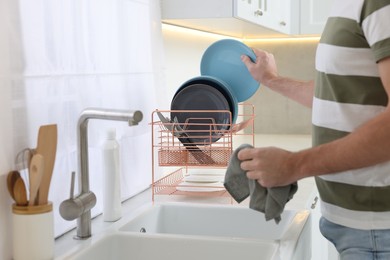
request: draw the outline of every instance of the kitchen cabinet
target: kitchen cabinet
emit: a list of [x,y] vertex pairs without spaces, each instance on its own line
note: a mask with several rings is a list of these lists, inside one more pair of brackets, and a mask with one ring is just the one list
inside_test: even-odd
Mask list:
[[333,0],[185,0],[161,0],[162,15],[162,19],[164,23],[225,35],[249,39],[263,37],[285,37],[289,35],[294,35],[321,34],[327,18]]
[[324,27],[326,21],[331,10],[334,0],[300,0],[300,34],[312,34],[321,33]]
[[299,0],[235,0],[234,3],[236,7],[235,12],[236,17],[246,20],[255,24],[261,26],[286,34],[299,34],[299,24],[298,19],[292,19],[294,14],[299,13]]

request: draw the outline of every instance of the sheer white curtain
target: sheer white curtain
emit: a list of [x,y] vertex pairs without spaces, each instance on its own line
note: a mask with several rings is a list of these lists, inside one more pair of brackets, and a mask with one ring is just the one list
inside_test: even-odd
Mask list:
[[[141,110],[144,114],[144,121],[137,127],[128,127],[126,123],[116,122],[91,121],[89,125],[90,159],[90,176],[91,188],[98,196],[98,204],[93,210],[93,214],[101,213],[101,180],[100,147],[106,128],[114,126],[117,130],[117,136],[121,145],[122,165],[122,198],[127,198],[147,187],[151,180],[151,158],[150,115],[152,110],[158,108],[157,96],[161,97],[164,82],[162,60],[162,43],[159,1],[153,0],[26,0],[0,0],[0,70],[0,93],[5,102],[0,105],[0,118],[10,114],[6,130],[0,130],[0,137],[6,131],[11,140],[7,140],[10,149],[6,151],[0,149],[0,154],[7,153],[13,159],[18,151],[26,147],[35,148],[39,126],[54,123],[58,125],[58,150],[49,198],[54,203],[55,223],[55,234],[60,234],[74,226],[75,222],[64,221],[58,214],[59,203],[68,198],[70,186],[70,172],[76,170],[76,126],[78,117],[83,108],[94,107]],[[10,210],[7,205],[0,205],[2,210]],[[15,167],[12,161],[9,167]]]

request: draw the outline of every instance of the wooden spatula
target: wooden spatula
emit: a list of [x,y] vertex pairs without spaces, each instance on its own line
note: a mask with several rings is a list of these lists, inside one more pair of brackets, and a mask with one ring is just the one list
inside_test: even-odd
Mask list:
[[51,125],[47,125],[41,126],[39,130],[38,137],[36,152],[37,153],[43,156],[44,160],[43,175],[39,186],[38,195],[38,204],[43,205],[48,203],[48,197],[51,179],[53,171],[55,161],[57,145],[57,127],[56,123]]
[[40,186],[44,172],[44,159],[42,155],[38,153],[37,153],[32,156],[30,163],[29,172],[29,183],[30,183],[29,187],[30,193],[29,204],[30,206],[38,204],[37,202],[36,204],[36,199],[38,194],[38,190]]

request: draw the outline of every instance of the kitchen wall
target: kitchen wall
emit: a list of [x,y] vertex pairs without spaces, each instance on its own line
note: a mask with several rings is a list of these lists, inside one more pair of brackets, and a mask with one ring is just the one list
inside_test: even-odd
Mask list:
[[[105,122],[93,119],[89,124],[90,181],[92,190],[97,194],[98,202],[93,211],[94,215],[101,213],[101,190],[102,182],[100,158],[101,154],[101,143],[107,127],[116,127],[117,137],[121,145],[122,173],[122,198],[125,199],[149,186],[151,179],[151,164],[146,162],[151,159],[150,112],[159,106],[157,97],[164,99],[163,57],[160,15],[158,0],[89,0],[83,1],[71,0],[55,1],[5,0],[0,2],[0,175],[0,259],[9,260],[12,256],[12,231],[11,206],[13,202],[7,191],[6,184],[7,172],[16,169],[15,160],[17,153],[25,148],[36,148],[39,125],[58,124],[58,140],[56,160],[49,197],[53,202],[56,236],[75,226],[75,221],[67,222],[59,216],[58,208],[61,201],[69,198],[70,182],[70,172],[76,170],[76,127],[79,114],[87,107],[97,107],[121,109],[140,109],[144,114],[144,119],[139,126],[129,127],[123,122]],[[22,170],[22,175],[27,181],[27,173]]]
[[[200,75],[200,63],[202,55],[209,45],[218,40],[227,38],[229,37],[219,36],[213,34],[196,32],[192,30],[182,29],[164,25],[163,32],[166,61],[168,96],[172,97],[176,90],[182,83],[191,78]],[[254,96],[247,101],[255,106],[255,132],[263,134],[311,134],[311,110],[261,86]],[[281,75],[303,80],[309,80],[314,79],[315,69],[314,59],[318,38],[303,39],[277,40],[249,40],[244,42],[251,47],[263,49],[273,53],[277,62],[278,68]],[[165,105],[169,108],[169,104]]]
[[[311,110],[272,91],[265,87],[261,87],[252,98],[247,101],[255,105],[256,120],[256,124],[255,128],[258,133],[273,134],[311,134]],[[318,39],[302,39],[296,40],[292,39],[290,40],[256,41],[249,41],[245,43],[252,47],[263,49],[274,54],[280,75],[302,80],[313,80],[315,75],[315,55]]]
[[[150,0],[107,1],[103,0],[49,2],[42,0],[32,2],[28,0],[5,0],[0,2],[0,195],[0,259],[11,259],[12,242],[11,209],[12,201],[6,189],[6,176],[9,171],[16,168],[15,157],[20,150],[27,147],[35,148],[39,125],[57,123],[59,128],[58,151],[49,198],[54,202],[56,229],[57,234],[74,226],[75,222],[64,222],[58,214],[59,203],[69,196],[70,172],[76,169],[76,124],[79,113],[86,107],[94,106],[127,109],[141,109],[144,113],[144,120],[138,127],[130,128],[120,123],[90,122],[90,130],[92,189],[97,193],[98,201],[101,194],[101,178],[99,161],[100,143],[106,127],[115,126],[125,162],[122,187],[124,198],[130,196],[147,185],[151,176],[150,165],[144,163],[150,154],[150,112],[156,108],[169,109],[170,99],[178,87],[185,81],[200,74],[199,67],[201,57],[205,49],[214,42],[225,37],[164,27],[162,36],[160,32],[160,17],[158,1]],[[305,134],[310,133],[310,111],[262,87],[249,101],[256,106],[256,133]],[[312,79],[314,72],[314,55],[317,41],[253,41],[245,43],[251,46],[265,49],[274,53],[279,66],[280,74],[303,79]],[[93,211],[98,215],[101,203]]]

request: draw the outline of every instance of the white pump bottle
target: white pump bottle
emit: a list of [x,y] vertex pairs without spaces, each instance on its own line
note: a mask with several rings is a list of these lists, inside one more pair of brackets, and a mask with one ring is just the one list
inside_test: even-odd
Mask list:
[[102,158],[103,166],[102,164],[103,174],[103,220],[109,222],[113,222],[119,220],[122,216],[121,200],[120,179],[120,169],[119,148],[119,144],[116,139],[116,133],[115,129],[109,129],[107,132],[105,141],[102,148],[103,149]]

